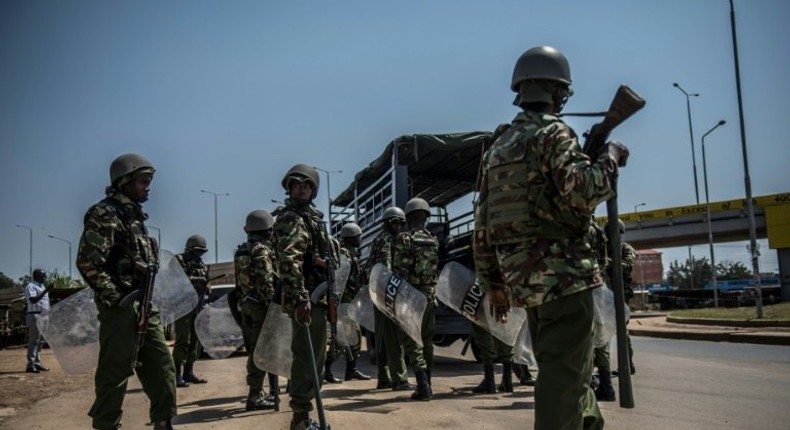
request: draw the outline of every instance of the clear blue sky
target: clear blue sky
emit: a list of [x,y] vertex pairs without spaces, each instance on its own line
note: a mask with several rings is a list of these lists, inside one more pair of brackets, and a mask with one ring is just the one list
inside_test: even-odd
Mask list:
[[[547,43],[561,49],[571,61],[574,93],[565,111],[603,110],[619,84],[626,81],[648,101],[647,106],[612,136],[632,147],[632,158],[621,176],[620,203],[623,212],[644,201],[644,210],[695,203],[685,97],[671,83],[702,95],[691,101],[701,195],[703,200],[700,136],[722,118],[729,122],[707,138],[710,194],[713,201],[745,197],[728,0],[591,1],[301,1],[279,2],[253,1],[6,1],[0,2],[0,268],[15,279],[28,271],[28,232],[15,224],[34,226],[34,266],[67,272],[67,244],[46,237],[50,233],[73,242],[75,256],[85,210],[104,195],[110,160],[126,151],[144,153],[158,168],[147,207],[151,225],[161,228],[164,248],[179,252],[189,234],[202,233],[209,242],[208,262],[215,261],[213,198],[200,189],[231,194],[219,199],[219,260],[229,260],[237,244],[244,240],[242,225],[249,210],[274,208],[269,199],[283,199],[280,178],[297,161],[344,173],[331,175],[332,195],[348,185],[357,171],[378,155],[392,138],[402,134],[489,130],[515,116],[509,84],[515,59],[530,46]],[[790,116],[790,25],[790,2],[778,0],[739,1],[736,7],[749,160],[754,196],[790,191],[785,123]],[[717,260],[747,258],[743,243],[717,246]],[[763,271],[777,268],[776,255],[763,244]],[[665,251],[665,263],[688,255],[685,248]],[[578,118],[570,123],[581,133],[594,121]],[[318,207],[326,208],[326,190],[319,190]],[[696,256],[708,256],[706,245],[692,248]]]

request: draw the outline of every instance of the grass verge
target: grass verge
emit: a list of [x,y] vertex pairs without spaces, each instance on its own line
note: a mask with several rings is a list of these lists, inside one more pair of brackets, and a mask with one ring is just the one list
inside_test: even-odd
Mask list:
[[[740,307],[738,308],[710,308],[679,310],[670,312],[668,316],[680,318],[702,318],[741,321],[756,320],[756,307]],[[790,302],[771,305],[763,306],[763,320],[786,321],[790,321]]]

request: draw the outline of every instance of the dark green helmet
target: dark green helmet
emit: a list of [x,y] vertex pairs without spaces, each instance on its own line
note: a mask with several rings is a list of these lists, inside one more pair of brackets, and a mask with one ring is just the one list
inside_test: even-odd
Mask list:
[[205,238],[200,235],[196,234],[192,235],[187,239],[185,247],[186,250],[192,250],[207,251],[206,242]]
[[[625,233],[626,230],[624,222],[622,220],[618,219],[618,228],[621,235]],[[609,236],[609,223],[607,222],[604,228],[606,235]]]
[[307,179],[313,182],[315,186],[312,197],[314,198],[317,194],[320,183],[319,173],[315,167],[300,163],[292,166],[284,176],[281,182],[282,187],[288,192],[288,180],[292,177],[298,177],[301,179]]
[[132,153],[128,153],[119,156],[112,161],[110,168],[110,175],[111,183],[115,184],[118,181],[125,176],[142,169],[150,169],[152,174],[154,172],[154,168],[148,159],[138,154]]
[[400,220],[401,222],[405,222],[406,220],[404,211],[398,207],[394,206],[385,209],[383,214],[382,221],[384,222],[388,222],[394,219]]
[[269,230],[273,227],[274,219],[270,213],[264,210],[256,210],[251,212],[247,215],[244,230],[248,233],[259,231],[264,231]]
[[340,234],[341,238],[347,238],[359,236],[362,234],[362,231],[358,224],[353,222],[349,222],[344,224],[341,230]]
[[430,216],[430,208],[428,203],[424,199],[416,197],[408,201],[405,207],[405,215],[407,216],[411,213],[419,210],[421,211],[425,211],[427,216]]
[[528,103],[540,102],[554,104],[561,108],[572,92],[569,88],[571,81],[571,73],[567,59],[561,52],[551,46],[537,46],[525,51],[516,62],[511,83],[511,89],[518,94],[513,103],[518,106]]

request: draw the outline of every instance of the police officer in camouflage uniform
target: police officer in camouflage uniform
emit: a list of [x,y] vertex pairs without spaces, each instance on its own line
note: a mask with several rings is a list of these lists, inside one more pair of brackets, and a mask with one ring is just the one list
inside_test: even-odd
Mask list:
[[575,134],[557,115],[570,95],[571,77],[567,59],[553,47],[539,46],[526,51],[516,63],[511,88],[517,94],[514,104],[523,109],[518,115],[519,121],[492,144],[484,156],[480,192],[475,218],[474,256],[477,275],[481,286],[489,294],[490,310],[495,318],[506,316],[511,305],[526,307],[534,351],[541,374],[535,385],[535,430],[598,429],[603,428],[603,420],[589,383],[592,371],[593,317],[592,289],[602,286],[602,278],[587,237],[590,217],[598,204],[614,196],[613,185],[621,161],[623,165],[629,151],[622,144],[610,143],[592,159],[583,153]]
[[[343,225],[340,232],[341,243],[339,251],[341,256],[345,256],[350,261],[350,272],[340,303],[351,303],[362,286],[367,287],[365,276],[360,267],[359,260],[359,248],[361,244],[362,229],[356,223],[350,222]],[[346,356],[346,364],[344,380],[371,380],[370,376],[366,375],[357,368],[357,361],[360,355],[362,334],[359,325],[355,322],[348,320],[353,324],[358,342],[353,345],[337,348],[333,354],[331,350],[327,353],[327,363],[333,362],[342,355]]]
[[[174,347],[172,353],[176,371],[176,387],[188,387],[190,383],[202,384],[208,381],[194,374],[194,363],[201,354],[201,346],[196,331],[194,322],[197,314],[201,309],[195,308],[174,322],[175,337]],[[200,299],[199,303],[203,302],[202,298],[212,293],[208,283],[208,269],[201,257],[207,252],[206,241],[203,236],[195,234],[187,239],[184,252],[175,256],[191,283]]]
[[[621,240],[621,261],[623,280],[624,296],[626,303],[634,296],[633,283],[633,271],[636,260],[636,250],[628,243]],[[630,335],[627,331],[627,345],[629,356],[629,362],[631,375],[634,375],[636,371],[633,361],[633,350]],[[618,224],[621,235],[625,233],[625,224],[619,219]],[[607,223],[605,228],[605,232],[608,240],[609,235]],[[619,371],[613,370],[612,375],[617,376]],[[607,276],[611,279],[611,271],[607,271]],[[608,360],[603,365],[609,368]],[[608,285],[612,285],[611,281]]]
[[338,261],[338,254],[332,248],[331,241],[322,224],[323,215],[312,203],[318,191],[319,177],[315,168],[304,164],[296,164],[286,173],[281,183],[288,195],[274,225],[274,247],[276,255],[276,268],[282,285],[283,307],[292,319],[293,336],[291,347],[293,358],[289,388],[290,406],[293,412],[290,428],[294,430],[318,429],[318,424],[308,416],[313,407],[311,401],[320,387],[314,387],[311,375],[322,370],[310,368],[308,338],[312,343],[315,363],[324,363],[326,355],[328,303],[325,296],[316,304],[310,303],[310,295],[319,284],[327,280],[326,271],[337,267],[328,268],[325,252],[331,253],[331,261]]
[[[412,391],[415,387],[408,382],[403,346],[400,342],[398,333],[402,331],[397,325],[374,306],[374,320],[376,340],[376,359],[378,370],[378,376],[377,389],[391,388],[395,391]],[[368,277],[372,267],[379,263],[392,270],[393,246],[398,234],[406,221],[405,213],[399,207],[393,206],[385,209],[382,218],[382,231],[373,241],[367,263]]]
[[[247,215],[244,229],[247,234],[247,241],[239,245],[234,254],[234,264],[236,285],[240,292],[239,302],[241,307],[241,325],[245,348],[249,352],[246,365],[247,375],[246,379],[249,390],[246,402],[246,410],[273,409],[275,405],[273,399],[267,399],[263,390],[263,384],[265,373],[254,364],[254,352],[270,303],[274,296],[276,275],[274,266],[275,258],[272,242],[272,229],[275,221],[269,212],[262,210],[254,210]],[[278,386],[276,382],[277,375],[269,374],[270,391]]]
[[116,429],[121,426],[122,408],[129,378],[135,371],[151,404],[149,414],[155,430],[172,429],[171,419],[177,412],[174,364],[166,343],[158,309],[152,306],[144,342],[139,354],[141,367],[133,369],[133,361],[138,303],[121,306],[120,301],[126,294],[144,285],[147,265],[158,265],[157,245],[148,235],[144,222],[148,218],[141,205],[147,200],[154,171],[152,164],[145,158],[137,154],[125,154],[115,158],[110,167],[111,185],[105,189],[106,198],[89,208],[84,219],[84,228],[80,241],[76,264],[83,278],[93,290],[100,324],[99,333],[100,353],[95,375],[95,400],[89,412],[94,429]]
[[400,342],[410,359],[417,381],[417,386],[411,397],[415,400],[427,401],[432,399],[431,374],[433,366],[433,337],[435,330],[435,311],[439,240],[425,227],[430,214],[430,207],[424,199],[414,198],[407,202],[405,209],[408,230],[399,234],[393,247],[393,271],[426,296],[427,304],[422,320],[421,333],[423,346],[421,347],[401,330],[398,335]]

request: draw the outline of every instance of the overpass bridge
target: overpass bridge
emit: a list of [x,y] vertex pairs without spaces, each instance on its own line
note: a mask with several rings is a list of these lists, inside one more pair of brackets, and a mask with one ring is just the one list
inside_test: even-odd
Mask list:
[[[704,244],[708,244],[707,208],[705,204],[701,204],[620,214],[619,217],[624,223],[627,229],[622,238],[637,249],[664,248]],[[790,193],[781,193],[753,198],[756,231],[757,239],[768,239],[769,248],[777,251],[782,291],[782,295],[785,300],[790,300]],[[714,243],[749,240],[749,224],[746,199],[711,202],[710,216]],[[607,217],[599,217],[598,222],[605,222]]]

